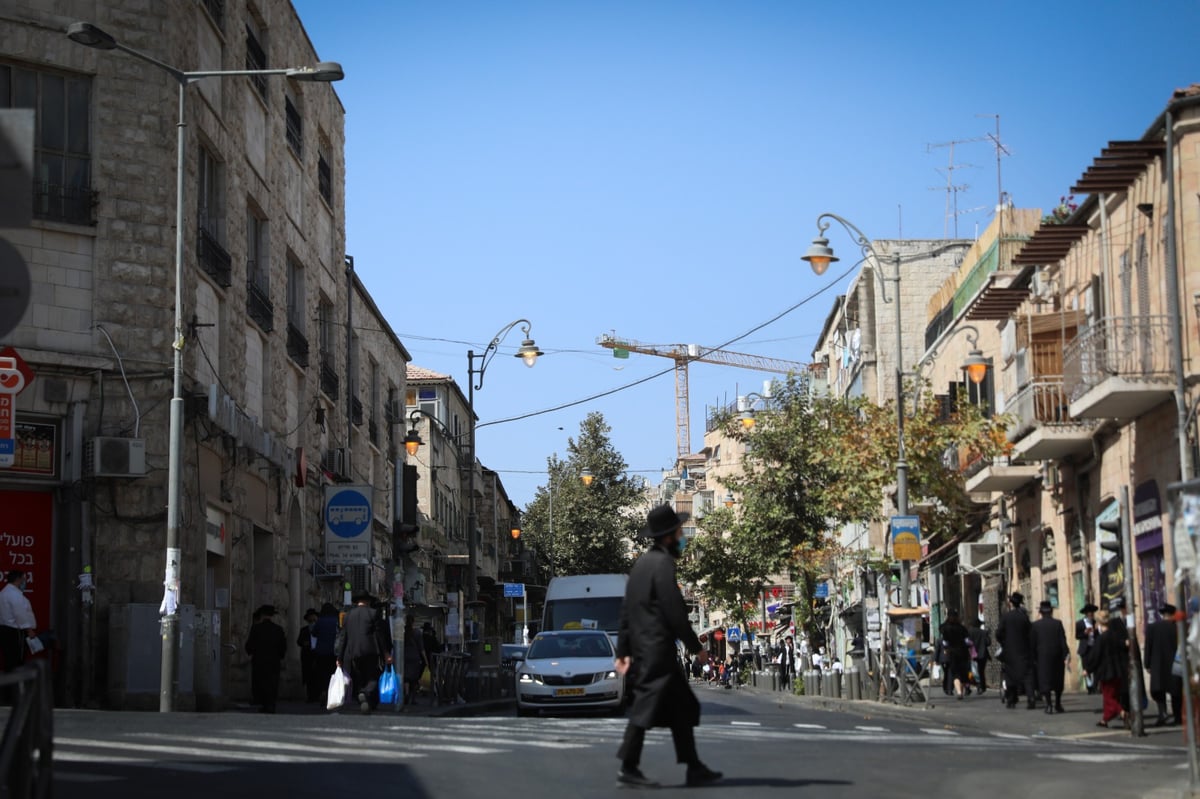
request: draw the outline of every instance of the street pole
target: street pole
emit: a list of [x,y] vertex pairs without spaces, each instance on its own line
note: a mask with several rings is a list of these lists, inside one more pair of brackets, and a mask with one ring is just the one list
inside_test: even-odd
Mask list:
[[[902,331],[902,305],[900,293],[900,272],[901,258],[898,248],[893,258],[893,280],[896,354],[895,371],[897,450],[896,474],[897,486],[897,510],[899,516],[908,516],[907,466],[904,433],[904,405]],[[900,608],[910,608],[910,560],[901,560]]]
[[183,71],[143,52],[120,43],[111,35],[91,23],[77,21],[67,25],[66,36],[76,43],[101,50],[118,50],[167,72],[178,83],[178,102],[176,156],[175,231],[175,284],[172,397],[169,408],[167,522],[165,548],[164,595],[160,610],[161,659],[160,666],[160,713],[173,711],[176,674],[176,652],[178,645],[181,556],[180,539],[180,500],[182,492],[184,399],[183,393],[184,293],[184,192],[186,141],[186,90],[191,83],[210,77],[281,75],[299,80],[325,82],[341,80],[344,76],[340,65],[333,62],[320,62],[313,68]]
[[1137,642],[1137,628],[1133,589],[1133,554],[1131,550],[1130,526],[1127,519],[1130,508],[1128,485],[1122,485],[1119,512],[1119,530],[1122,558],[1124,606],[1129,647],[1128,653],[1130,680],[1130,712],[1132,716],[1131,731],[1134,737],[1145,736],[1141,701],[1142,695],[1142,665]]

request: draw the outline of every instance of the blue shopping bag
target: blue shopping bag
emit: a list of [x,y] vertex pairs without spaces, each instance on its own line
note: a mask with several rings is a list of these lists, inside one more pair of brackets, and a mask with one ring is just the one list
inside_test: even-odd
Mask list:
[[397,675],[393,665],[389,665],[382,674],[379,681],[379,700],[381,704],[394,704],[398,703],[400,698]]

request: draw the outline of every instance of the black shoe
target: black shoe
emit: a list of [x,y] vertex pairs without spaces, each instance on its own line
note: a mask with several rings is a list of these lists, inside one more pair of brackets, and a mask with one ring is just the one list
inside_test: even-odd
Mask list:
[[715,783],[721,779],[723,775],[721,772],[713,771],[701,763],[697,763],[688,767],[687,771],[686,782],[687,786],[694,787],[709,785]]
[[1027,709],[1030,710],[1036,709],[1036,706],[1037,708],[1036,702],[1031,701],[1027,703]]
[[1065,709],[1061,703],[1057,703],[1054,708],[1055,713],[1065,713]]
[[1160,715],[1156,720],[1153,727],[1162,727],[1166,725],[1166,717]]
[[1051,715],[1055,712],[1053,705],[1046,704],[1044,712]]
[[642,788],[656,788],[661,787],[659,783],[646,777],[638,768],[634,768],[622,767],[618,772],[618,784]]

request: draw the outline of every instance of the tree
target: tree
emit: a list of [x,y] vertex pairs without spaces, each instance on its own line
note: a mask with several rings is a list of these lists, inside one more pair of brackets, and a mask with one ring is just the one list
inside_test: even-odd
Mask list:
[[[799,584],[806,600],[819,579],[833,576],[842,557],[829,532],[847,524],[883,520],[888,507],[883,500],[895,481],[895,460],[898,448],[895,403],[878,406],[862,398],[812,398],[806,384],[794,376],[774,385],[767,410],[759,414],[755,426],[747,432],[732,414],[719,422],[729,436],[747,443],[742,475],[727,480],[731,489],[742,497],[735,520],[725,524],[718,541],[706,530],[688,574],[718,602],[731,602],[730,584],[742,591],[770,573],[787,573]],[[990,417],[968,402],[950,410],[926,395],[906,420],[905,440],[910,493],[932,509],[923,514],[922,527],[932,541],[967,527],[976,510],[966,494],[957,454],[988,458],[1007,452],[1006,417]]]
[[[565,461],[553,455],[548,461],[548,483],[539,489],[534,499],[527,507],[522,518],[523,539],[536,553],[539,572],[546,576],[603,573],[626,573],[631,565],[632,555],[642,544],[639,538],[645,515],[642,479],[626,475],[627,463],[613,447],[609,435],[611,430],[600,413],[592,412],[581,422],[578,439],[569,437]],[[591,486],[585,486],[581,478],[585,468],[592,474]]]

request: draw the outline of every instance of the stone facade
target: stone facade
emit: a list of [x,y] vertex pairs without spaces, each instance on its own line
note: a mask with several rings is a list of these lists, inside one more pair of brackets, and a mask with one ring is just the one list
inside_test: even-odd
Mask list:
[[[381,316],[344,253],[344,109],[331,85],[272,76],[203,77],[186,87],[181,286],[183,427],[179,511],[181,637],[177,707],[215,707],[248,700],[248,662],[242,648],[255,606],[273,603],[290,642],[296,639],[304,608],[343,602],[343,585],[388,594],[395,502],[396,427],[387,400],[403,397],[408,353]],[[0,470],[0,504],[51,502],[52,512],[30,511],[26,522],[38,541],[34,595],[58,638],[57,699],[64,704],[157,705],[157,663],[131,663],[132,646],[158,639],[158,607],[163,598],[174,342],[177,121],[180,85],[166,70],[119,50],[90,49],[63,35],[71,21],[90,21],[128,47],[185,70],[231,70],[310,66],[320,60],[287,0],[149,3],[133,0],[97,3],[11,2],[0,13],[1,69],[43,94],[67,85],[70,155],[83,165],[73,173],[36,173],[34,222],[28,229],[1,231],[32,269],[33,301],[17,329],[4,338],[37,375],[16,401],[17,419],[52,449],[51,469]],[[323,530],[324,487],[341,482],[368,486],[373,505],[371,562],[344,567],[325,562]],[[92,470],[96,437],[145,442],[145,475],[99,476]],[[290,646],[283,693],[298,691],[298,651]],[[11,549],[0,553],[2,568],[34,556]],[[68,193],[82,202],[55,206],[55,198]],[[39,168],[56,153],[39,151]],[[354,336],[347,347],[347,311]]]

